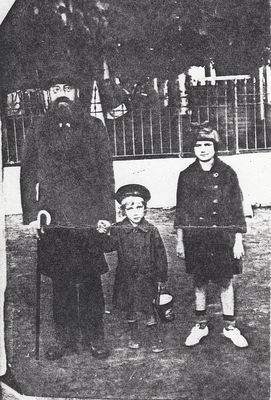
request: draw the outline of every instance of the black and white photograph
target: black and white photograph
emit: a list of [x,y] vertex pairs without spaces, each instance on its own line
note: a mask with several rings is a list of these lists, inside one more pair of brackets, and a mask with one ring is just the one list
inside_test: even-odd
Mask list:
[[0,400],[64,399],[115,400],[270,400],[270,382],[271,140],[271,0],[0,0],[0,363]]

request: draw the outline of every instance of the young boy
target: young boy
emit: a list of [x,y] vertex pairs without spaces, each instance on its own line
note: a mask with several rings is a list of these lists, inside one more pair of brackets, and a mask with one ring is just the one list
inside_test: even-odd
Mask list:
[[148,222],[145,218],[147,203],[150,199],[150,191],[142,185],[130,184],[120,187],[116,194],[116,199],[120,205],[124,219],[111,227],[109,231],[109,225],[105,223],[101,223],[97,228],[100,233],[104,233],[109,232],[109,235],[103,235],[103,243],[105,252],[117,250],[118,256],[118,263],[114,285],[113,294],[113,304],[118,308],[126,313],[128,323],[130,330],[130,338],[128,347],[132,349],[138,349],[140,346],[138,324],[139,315],[143,315],[149,331],[149,337],[151,341],[151,347],[153,352],[160,352],[164,350],[162,341],[159,337],[157,322],[153,309],[153,299],[156,299],[158,286],[167,281],[167,268],[168,270],[166,251],[162,240],[157,228]]
[[177,255],[186,260],[186,272],[193,275],[195,288],[196,322],[185,342],[185,346],[193,346],[199,343],[202,338],[209,334],[206,315],[206,298],[208,282],[212,281],[218,285],[220,289],[224,324],[223,335],[230,340],[238,347],[248,347],[247,341],[235,325],[234,306],[234,293],[232,279],[234,274],[242,273],[241,257],[245,254],[242,242],[242,233],[246,232],[246,226],[242,204],[242,197],[236,174],[231,167],[221,161],[217,156],[217,151],[219,140],[218,134],[210,125],[205,126],[199,126],[194,146],[196,161],[180,173],[177,190],[177,201],[175,223],[177,230]]

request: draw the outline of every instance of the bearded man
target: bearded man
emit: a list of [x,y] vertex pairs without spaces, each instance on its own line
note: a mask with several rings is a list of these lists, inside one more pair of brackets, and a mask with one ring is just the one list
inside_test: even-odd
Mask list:
[[[60,69],[47,83],[50,104],[47,113],[34,122],[27,133],[21,167],[21,193],[24,224],[29,224],[32,231],[39,234],[38,247],[39,266],[42,273],[52,278],[53,292],[53,313],[57,342],[46,351],[47,358],[53,360],[57,359],[68,353],[78,351],[78,337],[82,338],[83,344],[90,346],[93,357],[106,358],[110,353],[104,342],[104,329],[103,324],[104,300],[100,275],[108,271],[108,267],[104,255],[99,247],[96,227],[99,220],[114,221],[115,215],[113,167],[108,134],[100,120],[90,116],[80,102],[77,78],[70,65],[62,64]],[[50,221],[50,225],[39,230],[38,212],[45,212]]]

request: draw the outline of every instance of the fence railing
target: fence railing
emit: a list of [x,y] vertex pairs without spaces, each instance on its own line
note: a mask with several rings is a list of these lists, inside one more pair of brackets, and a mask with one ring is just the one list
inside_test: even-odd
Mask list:
[[[214,86],[209,84],[191,87],[188,97],[189,112],[184,115],[182,107],[165,107],[160,103],[148,108],[141,106],[133,107],[132,104],[121,113],[119,107],[115,119],[113,110],[111,114],[112,118],[105,121],[110,137],[113,155],[115,159],[154,157],[182,156],[191,155],[193,148],[193,124],[208,121],[218,130],[221,139],[220,152],[226,154],[255,151],[271,150],[271,104],[267,104],[263,95],[257,88],[255,80],[245,78],[241,80],[217,80]],[[47,111],[40,91],[31,91],[27,93],[18,92],[17,96],[10,97],[3,116],[3,157],[5,165],[18,165],[21,159],[23,143],[29,126],[35,117]]]

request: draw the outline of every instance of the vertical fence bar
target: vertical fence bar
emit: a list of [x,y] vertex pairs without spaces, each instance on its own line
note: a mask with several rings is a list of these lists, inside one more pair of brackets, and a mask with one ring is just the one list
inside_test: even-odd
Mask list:
[[132,141],[133,151],[133,155],[137,154],[136,153],[135,142],[135,132],[133,120],[133,112],[132,115],[132,119],[131,117],[132,123]]
[[145,153],[144,137],[144,131],[143,120],[143,116],[142,107],[140,107],[140,113],[141,129],[142,145],[142,155],[146,154]]
[[150,107],[150,131],[151,147],[151,154],[155,153],[154,152],[153,134],[153,126],[152,121],[153,113],[152,115],[152,110]]
[[17,135],[16,120],[14,114],[12,115],[13,127],[14,138],[15,146],[15,152],[16,162],[18,162],[18,148],[17,139]]
[[253,81],[253,105],[254,123],[254,147],[256,150],[258,146],[257,143],[257,111],[256,94],[256,79],[254,76]]
[[229,151],[229,146],[228,129],[228,91],[227,93],[228,88],[227,84],[227,80],[225,80],[224,83],[224,97],[225,115],[225,137],[226,151]]
[[124,153],[125,157],[127,155],[126,140],[126,135],[125,126],[124,117],[122,120],[122,128],[123,144]]
[[246,146],[246,150],[248,150],[248,110],[247,93],[247,80],[245,77],[244,82],[244,88],[245,106],[245,136]]
[[23,139],[24,142],[26,134],[25,131],[25,121],[24,117],[26,109],[25,100],[25,93],[23,92],[21,92],[20,100],[21,108],[21,117],[22,127]]
[[161,108],[159,108],[159,128],[160,144],[160,149],[162,155],[163,153],[163,140],[162,127],[162,123]]
[[178,110],[178,140],[179,154],[182,155],[183,153],[183,132],[182,119],[181,110]]
[[168,126],[169,130],[169,152],[172,153],[172,136],[171,121],[171,108],[168,108],[169,116],[169,122]]
[[215,85],[215,89],[216,103],[216,128],[218,132],[219,130],[219,99],[218,101],[219,97],[219,82],[217,81]]
[[267,141],[266,126],[266,121],[265,114],[264,112],[263,122],[263,126],[264,142],[264,149],[268,148],[267,147]]
[[[113,118],[113,134],[114,144],[114,148],[115,156],[119,155],[118,154],[117,147],[117,139],[116,126],[116,122],[115,118]],[[114,117],[114,112],[113,111],[113,115]]]
[[10,147],[7,128],[6,122],[4,127],[4,124],[2,124],[2,126],[3,136],[6,143],[6,147],[5,145],[7,152],[7,161],[8,165],[10,162]]
[[209,92],[210,84],[209,86],[207,81],[206,83],[206,113],[208,122],[210,121],[210,117],[209,104]]
[[239,154],[239,140],[238,133],[239,135],[238,128],[238,94],[237,79],[235,79],[234,82],[234,123],[235,141],[235,150],[236,154]]

